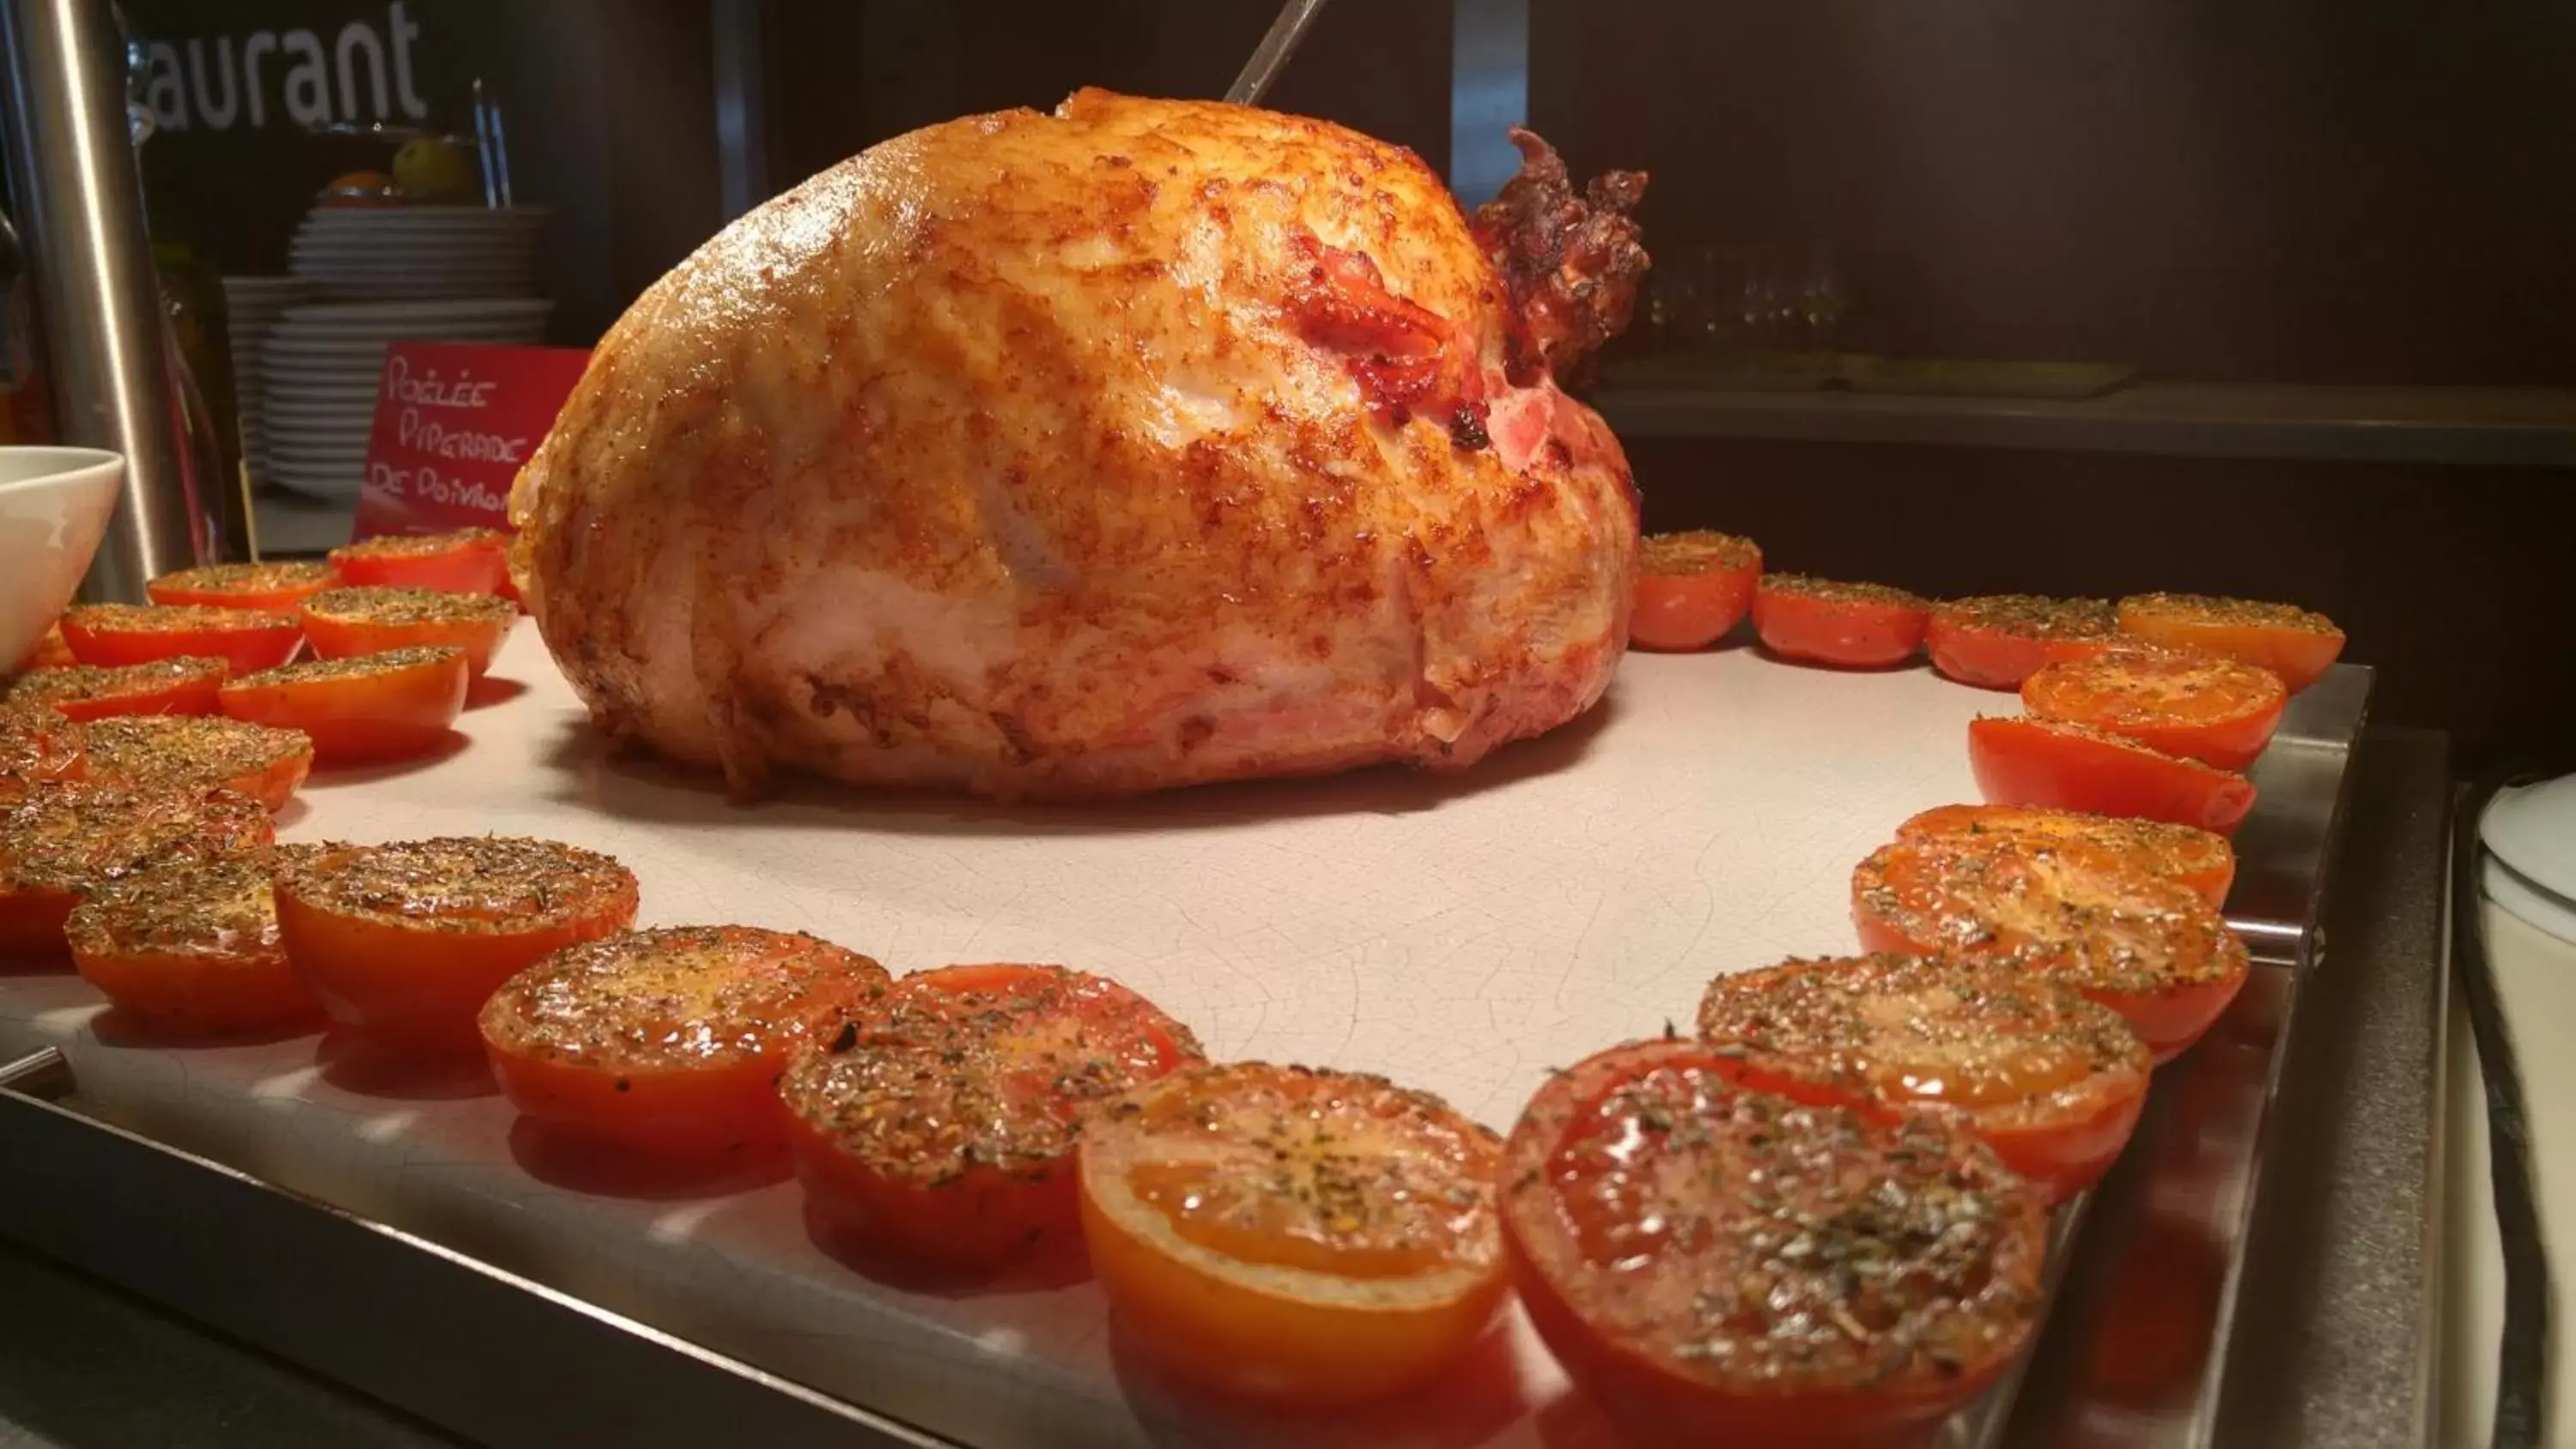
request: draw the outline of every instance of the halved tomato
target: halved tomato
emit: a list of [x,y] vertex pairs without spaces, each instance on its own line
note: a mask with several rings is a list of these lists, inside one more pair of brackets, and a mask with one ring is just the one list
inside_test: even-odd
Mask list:
[[811,936],[736,926],[629,931],[566,947],[512,976],[481,1008],[478,1027],[497,1079],[520,1112],[571,1131],[654,1155],[685,1159],[775,1149],[782,1139],[775,1083],[794,1045],[831,1036],[863,998],[890,979],[877,961]]
[[149,1032],[175,1036],[220,1035],[318,1021],[322,1010],[289,964],[276,922],[271,882],[274,860],[268,851],[212,857],[185,857],[156,864],[101,887],[72,911],[65,930],[77,972]]
[[639,894],[634,874],[608,856],[553,841],[507,837],[439,838],[373,846],[333,845],[281,862],[275,880],[277,915],[290,960],[332,1018],[397,1051],[425,1055],[480,1052],[479,1014],[488,998],[515,974],[557,950],[628,928],[634,920]]
[[220,717],[170,717],[132,716],[105,719],[86,727],[88,779],[137,787],[188,790],[228,789],[258,800],[272,812],[282,809],[308,775],[315,754],[310,739],[301,733]]
[[1898,826],[1898,839],[1953,835],[2003,835],[2025,839],[2042,846],[2076,846],[2107,856],[2123,866],[2172,879],[2191,888],[2213,907],[2223,907],[2235,872],[2234,851],[2224,836],[2192,826],[2030,806],[1961,804],[1936,807],[1919,813]]
[[341,581],[348,585],[411,588],[470,594],[496,594],[505,578],[509,534],[489,528],[472,528],[434,534],[379,536],[329,551],[329,561]]
[[1945,601],[1933,606],[1926,632],[1926,645],[1934,668],[1949,679],[1986,688],[2011,689],[2046,665],[2093,655],[2114,644],[2120,636],[2116,614],[2109,602],[2095,599],[2063,599],[2026,595],[1995,595]]
[[1897,665],[1912,657],[1924,640],[1931,609],[1929,602],[1909,592],[1879,584],[1830,581],[1801,575],[1772,573],[1761,576],[1750,611],[1762,644],[1783,658],[1849,668],[1875,668]]
[[72,653],[64,637],[59,617],[28,651],[15,667],[15,672],[23,672],[43,668],[54,668],[74,665],[80,662]]
[[2166,753],[2197,759],[2223,769],[2243,769],[2261,754],[2278,725],[2287,696],[2279,677],[2261,667],[2211,655],[2127,647],[2047,666],[2030,676],[2020,688],[2025,708],[2038,717],[2098,727]]
[[1730,632],[1749,610],[1762,569],[1762,555],[1750,539],[1716,532],[1693,531],[1648,535],[1642,540],[1639,575],[1631,619],[1630,644],[1644,649],[1681,651],[1705,648]]
[[2154,644],[2221,655],[2264,667],[2277,674],[2290,694],[2306,689],[2334,663],[2344,647],[2345,635],[2327,616],[2285,604],[2186,594],[2158,593],[2122,598],[2117,607],[2122,632]]
[[34,670],[17,676],[7,684],[7,702],[42,704],[73,720],[86,721],[121,715],[199,715],[215,713],[217,692],[230,672],[224,660],[213,658],[175,658],[150,663],[110,667],[87,665]]
[[147,595],[154,604],[169,606],[203,606],[290,612],[307,597],[333,586],[337,578],[328,565],[317,561],[221,564],[180,571],[153,579],[146,584]]
[[1501,1139],[1432,1096],[1372,1076],[1238,1062],[1186,1070],[1128,1092],[1095,1120],[1080,1147],[1083,1230],[1104,1295],[1135,1347],[1178,1380],[1235,1397],[1313,1409],[1367,1402],[1418,1384],[1462,1358],[1495,1319],[1507,1287],[1496,1223],[1495,1180]]
[[302,627],[317,656],[326,659],[346,658],[414,647],[450,645],[465,653],[470,679],[483,677],[517,617],[517,605],[489,593],[444,592],[422,588],[354,587],[332,590],[316,596],[302,607]]
[[469,664],[463,652],[451,645],[402,649],[350,658],[305,661],[232,680],[223,686],[218,702],[229,717],[301,732],[311,738],[316,758],[327,764],[405,759],[428,753],[446,739],[462,711],[469,684]]
[[0,801],[15,800],[33,782],[82,779],[87,776],[87,727],[64,716],[51,707],[38,704],[0,703]]
[[61,624],[67,644],[80,663],[101,666],[124,666],[182,657],[223,659],[233,673],[245,673],[284,664],[302,643],[302,632],[291,614],[201,606],[147,606],[104,604],[75,606],[65,612]]
[[1994,1382],[2021,1351],[2039,1315],[2047,1218],[2039,1196],[1969,1132],[1941,1118],[1911,1114],[1889,1121],[1749,1089],[1731,1078],[1738,1064],[1707,1043],[1672,1039],[1616,1046],[1548,1079],[1510,1134],[1501,1177],[1503,1233],[1516,1284],[1534,1327],[1572,1378],[1643,1446],[1804,1446],[1909,1443]]
[[818,1217],[861,1244],[960,1268],[989,1268],[1045,1242],[1069,1240],[1078,1223],[1073,1153],[1100,1101],[1205,1057],[1190,1031],[1131,990],[1107,979],[1055,966],[973,965],[916,973],[886,989],[831,1041],[798,1050],[779,1085],[799,1178]]
[[1949,956],[1874,955],[1791,963],[1715,978],[1702,998],[1698,1019],[1702,1038],[1717,1047],[1722,1072],[1751,1087],[1805,1101],[1847,1106],[1881,1118],[1920,1111],[1949,1116],[1964,1124],[2053,1203],[2096,1180],[2124,1148],[2144,1103],[2153,1056],[2117,1014],[2067,987],[2004,965]]
[[2060,982],[2121,1014],[2161,1063],[2196,1041],[2242,987],[2250,965],[2243,945],[2214,908],[2180,883],[2122,868],[2075,848],[2047,848],[2005,836],[1946,836],[1900,841],[1877,850],[1855,870],[1852,891],[1855,922],[1864,950],[1956,954],[2011,964]]
[[2025,717],[1978,717],[1969,725],[1969,757],[1981,791],[1990,803],[2040,806],[2188,825],[2226,835],[2237,828],[2255,804],[2256,788],[2244,776],[2162,753],[2127,738],[2083,725]]
[[171,858],[224,855],[268,845],[274,836],[268,814],[256,801],[230,793],[135,789],[78,782],[44,782],[28,785],[22,798],[0,811],[0,954],[58,955],[65,951],[64,923],[82,897],[124,876]]

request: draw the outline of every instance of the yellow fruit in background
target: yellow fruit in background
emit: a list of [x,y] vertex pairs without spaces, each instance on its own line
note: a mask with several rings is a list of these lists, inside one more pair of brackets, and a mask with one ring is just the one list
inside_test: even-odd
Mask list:
[[401,145],[392,162],[393,179],[398,188],[413,200],[433,202],[465,202],[475,199],[479,190],[478,169],[462,148],[440,138],[418,138]]

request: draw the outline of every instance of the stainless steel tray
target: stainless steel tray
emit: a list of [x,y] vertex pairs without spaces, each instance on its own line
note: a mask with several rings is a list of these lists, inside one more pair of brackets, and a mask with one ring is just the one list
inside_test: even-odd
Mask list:
[[[492,1223],[371,1202],[308,1173],[293,1139],[226,1136],[165,1145],[98,1118],[154,1128],[182,1093],[228,1091],[212,1072],[195,1081],[182,1063],[149,1110],[128,1083],[115,1101],[0,1089],[0,1163],[15,1165],[0,1196],[0,1232],[480,1440],[549,1444],[613,1434],[637,1442],[701,1442],[712,1432],[743,1442],[944,1442],[896,1418],[931,1420],[953,1441],[1056,1442],[1040,1418],[985,1435],[952,1409],[1020,1391],[1018,1349],[993,1313],[965,1358],[901,1354],[851,1365],[820,1345],[741,1337],[666,1316],[638,1285],[531,1265]],[[2244,860],[2230,914],[2262,959],[2254,980],[2209,1041],[2163,1071],[2138,1137],[2120,1167],[2061,1221],[2055,1304],[2026,1371],[1952,1426],[1951,1444],[2206,1443],[2216,1403],[2245,1227],[2260,1179],[2271,1094],[2301,975],[2317,963],[2316,913],[2339,819],[2344,767],[2369,695],[2369,672],[2345,666],[2295,701],[2279,742],[2256,770],[2263,801],[2238,840]],[[1562,1447],[1600,1442],[1599,1426],[1558,1400],[1504,1435],[1461,1400],[1417,1405],[1385,1430],[1263,1425],[1265,1441],[1460,1445],[1497,1438]],[[1904,808],[1958,795],[1955,776],[1893,752],[1879,762],[1884,772],[1925,776],[1869,795],[1860,818],[1882,836]],[[1854,681],[1783,670],[1759,689],[1801,692],[1800,709],[1898,693],[1921,707],[1927,680]],[[1614,730],[1643,731],[1669,714],[1669,664],[1650,665]],[[1862,828],[1835,821],[1818,858],[1858,858]],[[586,809],[606,790],[664,808],[664,795],[583,775]],[[1217,812],[1277,809],[1279,798],[1209,798]],[[557,761],[571,751],[550,721],[528,728]],[[1144,1419],[1156,1443],[1220,1442]],[[1755,662],[1702,661],[1731,690]],[[401,814],[417,802],[396,792],[384,834],[409,833]],[[2174,1299],[2171,1311],[2140,1315],[2141,1291]],[[44,1051],[27,1052],[32,1071],[61,1083]],[[2159,1334],[2137,1341],[2139,1319],[2152,1316]],[[425,1101],[393,1117],[451,1110]]]

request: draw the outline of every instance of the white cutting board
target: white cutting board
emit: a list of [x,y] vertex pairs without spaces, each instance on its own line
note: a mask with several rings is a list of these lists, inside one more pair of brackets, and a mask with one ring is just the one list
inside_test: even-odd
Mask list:
[[[493,673],[525,692],[467,714],[459,750],[423,767],[318,776],[282,819],[284,839],[365,841],[483,832],[545,835],[617,855],[641,878],[643,924],[734,923],[814,931],[904,971],[958,961],[1049,960],[1115,976],[1191,1025],[1215,1056],[1288,1060],[1390,1074],[1505,1130],[1548,1067],[1690,1018],[1712,974],[1851,949],[1849,870],[1914,810],[1976,796],[1965,758],[1965,722],[2017,704],[1913,669],[1861,674],[1794,668],[1740,648],[1696,656],[1632,655],[1592,716],[1453,777],[1382,769],[1331,779],[1194,790],[1093,809],[1001,807],[810,788],[755,807],[729,804],[714,780],[606,757],[530,626],[522,624]],[[99,1037],[96,994],[69,975],[0,977],[0,1050],[59,1043],[71,1058],[85,1110],[415,1233],[971,1445],[1536,1444],[1561,1449],[1597,1441],[1598,1427],[1520,1323],[1471,1371],[1411,1402],[1354,1419],[1241,1421],[1171,1399],[1112,1353],[1098,1296],[1088,1284],[1008,1285],[973,1293],[902,1291],[851,1272],[809,1242],[792,1183],[636,1197],[580,1190],[594,1178],[531,1139],[500,1098],[403,1084],[395,1096],[317,1065],[316,1039],[168,1051]]]

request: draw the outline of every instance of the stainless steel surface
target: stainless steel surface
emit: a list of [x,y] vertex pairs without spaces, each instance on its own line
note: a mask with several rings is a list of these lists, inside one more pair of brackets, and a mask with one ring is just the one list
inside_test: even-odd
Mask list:
[[1531,33],[1530,0],[1453,0],[1449,186],[1462,208],[1473,208],[1490,199],[1519,169],[1519,154],[1507,136],[1510,128],[1528,124]]
[[0,1084],[0,1163],[44,1163],[45,1191],[0,1193],[0,1233],[488,1445],[729,1444],[945,1449],[946,1442],[414,1236],[288,1193],[211,1160],[175,1150]]
[[68,1094],[73,1085],[68,1061],[58,1048],[45,1047],[16,1058],[0,1062],[0,1090],[51,1100]]
[[122,45],[107,0],[0,0],[0,47],[8,66],[6,143],[11,190],[38,284],[63,442],[118,451],[126,460],[120,503],[81,593],[85,598],[140,601],[147,578],[200,562],[181,416],[174,398],[162,309],[127,116]]
[[1225,95],[1227,102],[1246,105],[1257,104],[1293,54],[1314,20],[1319,16],[1327,0],[1289,0]]
[[2344,796],[2339,787],[2354,742],[2365,723],[2374,673],[2368,666],[2338,664],[2289,704],[2273,742],[2249,773],[2258,790],[2257,807],[2236,836],[2239,870],[2227,904],[2227,917],[2259,961],[2306,966],[2315,946],[2328,860]]

